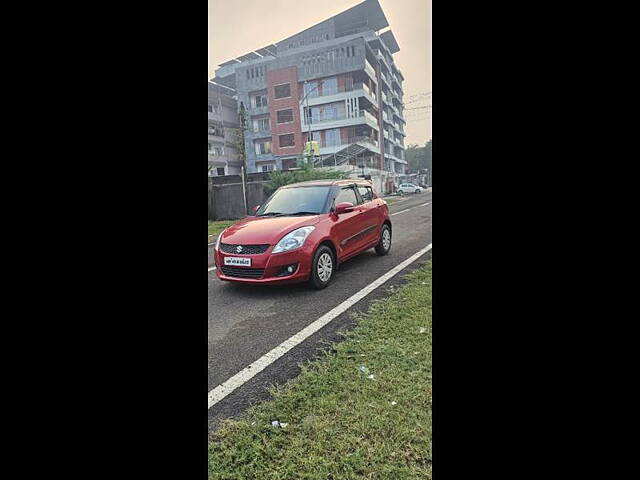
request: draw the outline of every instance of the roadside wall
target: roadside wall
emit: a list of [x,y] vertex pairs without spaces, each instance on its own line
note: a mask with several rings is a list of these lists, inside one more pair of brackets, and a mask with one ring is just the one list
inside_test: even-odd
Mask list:
[[[219,220],[236,219],[245,217],[244,202],[241,177],[237,174],[232,176],[216,177],[210,181],[208,189],[208,220]],[[257,205],[261,204],[266,198],[264,191],[264,185],[268,182],[262,179],[262,174],[253,179],[251,174],[248,179],[246,187],[247,191],[247,206],[250,212]]]

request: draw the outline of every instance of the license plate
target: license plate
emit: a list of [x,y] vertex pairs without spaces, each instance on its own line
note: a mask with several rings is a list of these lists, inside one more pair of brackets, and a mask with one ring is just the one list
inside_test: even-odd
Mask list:
[[251,267],[251,258],[237,257],[224,257],[224,265],[243,266]]

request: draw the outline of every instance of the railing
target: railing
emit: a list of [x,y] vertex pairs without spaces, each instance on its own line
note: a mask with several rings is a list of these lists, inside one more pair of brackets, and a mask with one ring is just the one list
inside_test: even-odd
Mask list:
[[356,115],[349,116],[345,113],[332,118],[318,119],[311,118],[311,122],[309,122],[310,117],[305,116],[304,120],[304,124],[313,126],[319,124],[328,123],[345,120],[360,118],[365,118],[375,123],[377,123],[375,116],[365,110],[359,110]]
[[358,143],[367,143],[372,145],[378,148],[378,141],[369,136],[357,136],[346,139],[339,138],[337,142],[330,142],[324,141],[320,142],[320,148],[324,148],[340,146],[347,146]]
[[376,77],[375,70],[368,60],[365,59],[365,71],[368,71],[371,77],[375,79]]
[[310,100],[323,97],[335,95],[339,93],[343,93],[348,92],[359,90],[363,90],[370,96],[376,100],[376,96],[365,83],[360,82],[358,83],[354,83],[350,88],[345,85],[340,85],[336,88],[325,92],[324,88],[321,94],[318,89],[317,89],[310,94],[307,98]]
[[270,123],[267,128],[262,127],[264,126],[260,126],[257,128],[253,128],[249,131],[257,134],[262,133],[266,133],[271,132],[271,128]]

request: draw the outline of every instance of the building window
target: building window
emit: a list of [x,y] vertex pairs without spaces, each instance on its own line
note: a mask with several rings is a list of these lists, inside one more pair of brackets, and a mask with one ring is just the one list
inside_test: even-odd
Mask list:
[[291,95],[290,85],[288,82],[287,84],[279,85],[274,87],[275,94],[275,98],[277,99],[290,97]]
[[252,97],[252,104],[254,108],[258,108],[267,106],[267,96],[265,95],[257,95]]
[[269,140],[265,141],[256,141],[255,146],[256,154],[258,155],[267,154],[271,153],[271,142],[272,141]]
[[338,87],[337,78],[333,77],[332,78],[328,78],[323,81],[322,87],[323,91],[323,95],[332,95],[338,93]]
[[220,176],[224,176],[225,174],[225,168],[217,168],[217,175]]
[[328,146],[335,146],[340,145],[340,129],[331,129],[325,131],[325,145]]
[[267,118],[254,119],[253,122],[253,128],[255,132],[264,131],[269,131],[270,129],[270,120],[267,116]]
[[212,144],[210,143],[208,143],[208,150],[211,151],[212,149]]
[[295,145],[294,140],[294,134],[287,134],[283,135],[279,135],[279,145],[281,148],[286,147],[290,147]]
[[213,105],[209,104],[208,107],[208,112],[213,112]]
[[271,164],[266,164],[268,165],[262,165],[261,167],[261,171],[264,172],[270,172],[275,170],[275,165]]
[[278,124],[287,123],[293,122],[293,111],[292,109],[289,109],[285,110],[281,110],[276,112],[277,114],[277,122]]
[[223,137],[224,135],[224,129],[221,127],[214,125],[210,125],[209,127],[208,134],[211,135]]
[[305,95],[309,98],[319,97],[318,83],[315,81],[311,82],[307,82],[305,85]]

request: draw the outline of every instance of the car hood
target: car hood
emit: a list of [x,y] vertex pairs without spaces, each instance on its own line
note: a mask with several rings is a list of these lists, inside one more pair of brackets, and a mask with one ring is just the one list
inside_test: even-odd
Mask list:
[[317,224],[319,221],[319,215],[308,215],[310,216],[280,217],[248,217],[226,229],[222,234],[220,242],[224,243],[233,244],[267,244],[274,245],[285,235],[298,228]]

